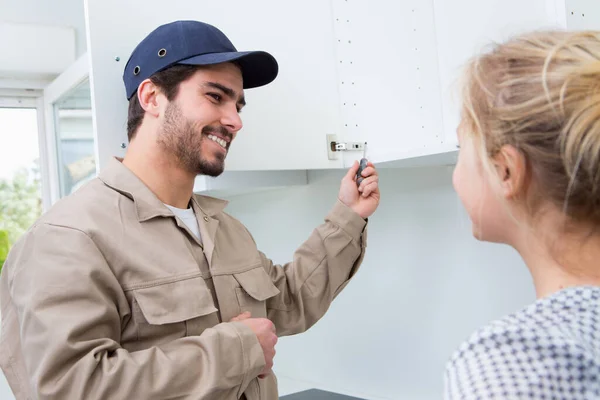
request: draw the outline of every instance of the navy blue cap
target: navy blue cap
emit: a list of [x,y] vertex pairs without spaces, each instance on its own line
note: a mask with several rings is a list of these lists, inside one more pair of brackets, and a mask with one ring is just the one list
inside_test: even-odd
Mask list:
[[238,52],[234,46],[224,33],[214,26],[198,21],[176,21],[158,27],[137,45],[126,64],[123,76],[128,100],[135,94],[140,84],[146,79],[158,72],[176,64],[197,65],[209,65],[235,61],[241,66],[244,89],[262,86],[274,81],[278,73],[278,63],[272,55],[263,51],[250,51]]

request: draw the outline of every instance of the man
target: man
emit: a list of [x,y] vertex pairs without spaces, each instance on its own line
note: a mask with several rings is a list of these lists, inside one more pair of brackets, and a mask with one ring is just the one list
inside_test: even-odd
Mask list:
[[5,265],[0,282],[2,314],[1,366],[17,398],[92,399],[278,399],[276,381],[271,371],[277,337],[305,331],[323,316],[333,299],[354,275],[364,256],[366,220],[379,204],[378,176],[372,164],[363,171],[364,181],[357,187],[355,176],[359,166],[355,163],[342,180],[339,197],[330,214],[295,253],[292,263],[277,267],[257,249],[252,237],[240,222],[223,212],[225,201],[192,194],[194,179],[198,174],[217,176],[223,171],[226,154],[242,125],[239,112],[244,105],[243,89],[265,85],[277,76],[277,62],[267,52],[238,52],[221,31],[209,25],[192,21],[179,21],[159,27],[138,45],[124,70],[124,82],[130,103],[128,129],[130,145],[123,160],[114,159],[94,180],[54,206],[15,245]]

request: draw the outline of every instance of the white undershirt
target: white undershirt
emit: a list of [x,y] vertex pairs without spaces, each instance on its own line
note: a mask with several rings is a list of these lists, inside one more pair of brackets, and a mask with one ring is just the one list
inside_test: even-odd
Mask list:
[[182,220],[182,221],[201,242],[201,240],[198,223],[196,216],[192,208],[184,209],[177,208],[166,204],[164,205],[169,208],[176,216]]

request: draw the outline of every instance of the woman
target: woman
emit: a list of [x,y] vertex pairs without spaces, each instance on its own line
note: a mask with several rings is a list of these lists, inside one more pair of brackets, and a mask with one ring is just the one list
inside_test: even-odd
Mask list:
[[600,32],[538,32],[527,34],[500,45],[471,61],[466,71],[463,98],[462,120],[458,130],[460,153],[453,177],[453,184],[472,221],[474,236],[480,240],[508,244],[520,253],[532,275],[538,299],[535,303],[512,315],[492,323],[476,332],[457,349],[446,367],[445,399],[600,399]]

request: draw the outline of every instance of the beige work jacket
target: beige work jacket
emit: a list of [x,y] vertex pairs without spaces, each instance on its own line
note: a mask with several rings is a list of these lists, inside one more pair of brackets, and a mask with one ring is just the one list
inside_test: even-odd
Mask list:
[[276,265],[258,250],[252,236],[240,222],[224,212],[226,201],[194,194],[191,204],[198,219],[201,241],[128,169],[114,158],[108,167],[95,179],[45,213],[12,249],[2,271],[0,282],[1,327],[0,346],[0,365],[17,399],[128,399],[221,399],[274,400],[278,398],[275,375],[257,379],[265,364],[264,354],[255,334],[240,322],[228,322],[243,311],[250,311],[253,317],[266,317],[273,321],[280,337],[306,331],[322,317],[332,301],[355,273],[363,258],[366,244],[366,221],[338,200],[325,220],[296,251],[291,262],[281,266]]

